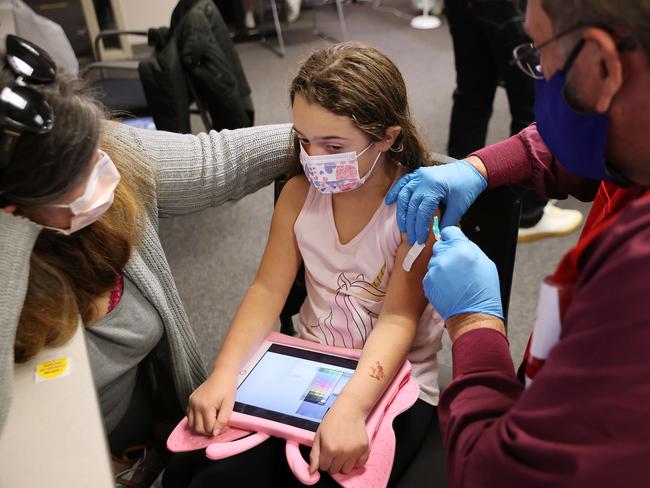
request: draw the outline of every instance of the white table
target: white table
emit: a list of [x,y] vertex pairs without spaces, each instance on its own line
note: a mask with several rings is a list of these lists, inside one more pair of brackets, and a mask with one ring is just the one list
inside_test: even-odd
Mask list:
[[[33,488],[114,488],[105,434],[86,352],[83,330],[80,326],[72,339],[62,347],[44,350],[29,362],[15,366],[12,390],[12,401],[8,417],[0,438],[0,488],[10,487]],[[69,374],[35,382],[35,367],[47,361],[62,358],[70,358]]]

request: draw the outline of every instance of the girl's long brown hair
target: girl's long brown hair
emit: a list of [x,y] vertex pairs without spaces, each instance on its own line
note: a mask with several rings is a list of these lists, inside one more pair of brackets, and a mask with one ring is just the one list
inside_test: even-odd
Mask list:
[[[53,108],[55,116],[54,127],[50,133],[43,135],[24,134],[18,139],[12,159],[5,168],[0,168],[0,206],[16,204],[18,209],[50,202],[70,191],[80,180],[98,145],[109,154],[123,177],[116,190],[113,205],[98,221],[67,237],[50,230],[43,230],[36,241],[31,258],[27,292],[18,325],[14,349],[16,363],[27,361],[44,347],[58,345],[67,341],[76,329],[80,317],[86,325],[95,314],[93,301],[113,288],[117,274],[122,272],[142,234],[143,205],[137,196],[148,191],[128,160],[112,147],[103,147],[101,133],[105,124],[104,110],[77,80],[57,79],[53,84],[37,87]],[[6,71],[0,72],[0,88],[14,81]]]
[[[315,51],[303,64],[290,86],[290,99],[292,104],[296,95],[301,95],[310,103],[314,103],[337,115],[349,117],[372,141],[379,142],[385,138],[387,128],[391,126],[401,126],[401,132],[390,152],[390,160],[402,166],[409,172],[431,163],[429,155],[416,128],[411,119],[405,83],[399,70],[393,62],[378,50],[365,44],[353,42],[346,42]],[[300,146],[295,138],[294,145],[297,157]]]

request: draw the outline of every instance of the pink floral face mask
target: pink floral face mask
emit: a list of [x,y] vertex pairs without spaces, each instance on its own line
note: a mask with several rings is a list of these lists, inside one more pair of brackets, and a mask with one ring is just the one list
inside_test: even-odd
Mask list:
[[358,163],[358,157],[365,153],[374,143],[372,143],[358,154],[354,151],[342,153],[310,156],[301,144],[300,153],[300,161],[304,169],[305,174],[312,185],[320,192],[324,194],[331,194],[355,190],[365,183],[371,174],[381,155],[380,151],[369,170],[362,178],[359,174]]

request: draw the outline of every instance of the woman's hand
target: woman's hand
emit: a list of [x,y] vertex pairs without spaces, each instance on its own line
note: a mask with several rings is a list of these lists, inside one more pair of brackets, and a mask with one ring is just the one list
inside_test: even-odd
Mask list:
[[341,395],[336,401],[331,409],[325,416],[316,434],[310,456],[310,472],[314,473],[319,469],[333,474],[341,472],[347,474],[357,467],[363,466],[367,462],[369,454],[369,441],[366,428],[366,414],[357,406],[356,402],[348,400]]
[[215,370],[202,385],[197,388],[189,397],[187,412],[189,426],[198,433],[208,435],[217,435],[225,430],[233,408],[236,390],[237,373],[227,370]]

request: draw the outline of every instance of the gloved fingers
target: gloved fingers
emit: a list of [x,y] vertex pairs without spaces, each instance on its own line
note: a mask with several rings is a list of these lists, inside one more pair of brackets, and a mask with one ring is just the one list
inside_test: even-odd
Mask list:
[[462,231],[459,227],[453,226],[448,226],[441,230],[441,239],[444,243],[444,241],[449,241],[456,240],[467,241],[469,240]]
[[440,259],[436,259],[435,254],[430,261],[429,269],[422,280],[423,289],[426,297],[429,302],[445,321],[449,318],[458,307],[458,297],[450,296],[448,291],[450,287],[453,287],[453,283],[448,283],[449,276],[443,272]]
[[411,172],[400,178],[392,187],[387,194],[385,198],[385,203],[388,205],[395,203],[403,187],[407,185],[412,179],[416,177],[416,172]]
[[418,216],[419,209],[422,203],[425,199],[425,194],[421,192],[417,191],[411,196],[408,206],[406,223],[407,222],[406,228],[408,237],[408,241],[410,245],[414,245],[416,238],[416,227],[415,229],[417,214]]
[[418,184],[418,180],[414,179],[404,186],[400,193],[397,203],[397,209],[396,213],[398,226],[401,232],[407,232],[407,220],[408,208],[413,197],[413,193],[416,191]]
[[432,257],[429,262],[428,265],[428,270],[425,274],[422,280],[423,288],[424,290],[428,290],[433,283],[433,273],[432,273],[430,268],[435,267],[435,263],[431,264],[434,258]]
[[467,210],[467,209],[460,206],[458,201],[454,201],[448,199],[446,208],[441,220],[440,225],[441,230],[448,227],[457,225],[460,220]]
[[434,213],[437,209],[437,203],[431,198],[427,198],[421,203],[417,211],[415,226],[415,240],[419,243],[424,243],[428,238],[430,226]]
[[423,289],[426,297],[429,302],[437,309],[435,305],[436,299],[437,291],[436,287],[438,284],[439,279],[436,279],[437,271],[437,263],[431,263],[435,258],[431,258],[429,265],[429,269],[425,275],[422,281]]

